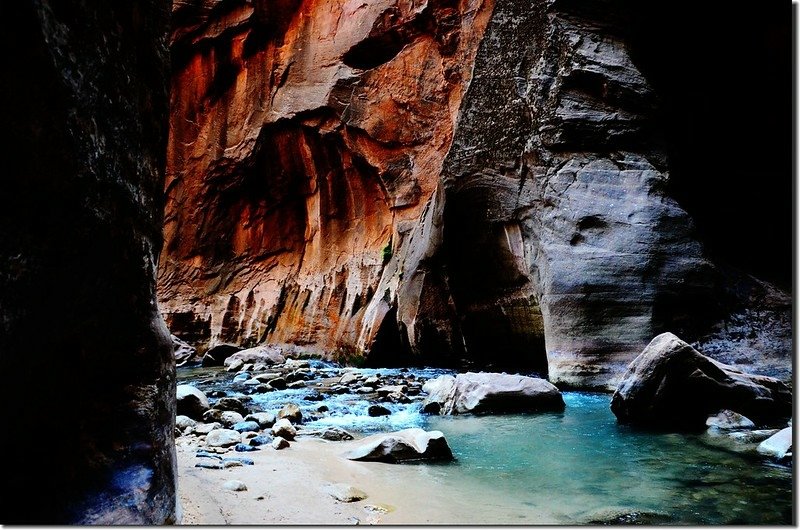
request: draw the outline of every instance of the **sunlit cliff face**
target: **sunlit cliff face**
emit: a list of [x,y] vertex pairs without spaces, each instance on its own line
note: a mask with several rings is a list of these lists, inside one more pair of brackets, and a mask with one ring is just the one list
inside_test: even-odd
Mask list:
[[173,68],[164,252],[159,275],[160,304],[171,328],[189,339],[247,343],[264,341],[314,345],[317,349],[347,353],[370,345],[389,306],[365,314],[370,300],[392,297],[393,293],[376,292],[381,277],[404,236],[436,188],[474,56],[491,11],[491,0],[375,1],[307,0],[276,2],[207,2],[201,6],[178,2],[174,3],[172,40]]

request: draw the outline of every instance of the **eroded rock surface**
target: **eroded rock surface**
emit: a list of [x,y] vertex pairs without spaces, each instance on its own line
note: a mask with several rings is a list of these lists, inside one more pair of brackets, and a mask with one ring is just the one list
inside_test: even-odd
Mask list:
[[759,426],[769,426],[784,422],[792,415],[792,398],[790,388],[781,381],[768,377],[744,373],[706,357],[670,332],[656,337],[629,366],[612,398],[611,409],[621,422],[658,428],[699,430],[704,428],[708,416],[722,410],[733,411],[746,417]]
[[[3,101],[3,189],[0,193],[0,364],[4,432],[24,434],[26,458],[18,441],[3,436],[3,500],[0,506],[2,524],[35,524],[162,525],[175,519],[175,362],[169,333],[159,313],[155,293],[155,271],[160,252],[168,104],[168,2],[54,2],[45,0],[3,3]],[[42,410],[48,412],[47,435],[40,435]]]

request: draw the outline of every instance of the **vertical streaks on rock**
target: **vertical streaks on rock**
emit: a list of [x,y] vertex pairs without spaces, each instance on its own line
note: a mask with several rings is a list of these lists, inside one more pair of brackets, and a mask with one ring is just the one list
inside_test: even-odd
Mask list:
[[3,523],[160,524],[175,520],[175,463],[173,439],[175,378],[170,337],[156,306],[155,271],[161,244],[162,195],[166,145],[168,64],[166,43],[168,7],[158,0],[129,3],[26,1],[4,4],[4,83],[7,143],[3,155],[4,192],[0,195],[0,345],[4,418]]
[[318,351],[337,351],[345,356],[371,348],[385,315],[397,306],[398,260],[403,239],[434,192],[477,46],[491,11],[491,3],[481,0],[383,0],[368,3],[337,0],[260,1],[252,4],[228,0],[199,4],[175,3],[173,13],[173,69],[164,253],[159,279],[159,294],[168,324],[176,334],[207,343],[231,341],[247,344],[264,342],[301,344]]

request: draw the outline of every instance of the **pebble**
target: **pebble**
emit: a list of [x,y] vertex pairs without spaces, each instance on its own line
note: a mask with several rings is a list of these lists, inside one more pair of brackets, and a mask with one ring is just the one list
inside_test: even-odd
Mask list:
[[224,465],[221,461],[211,460],[204,460],[206,459],[196,462],[195,467],[201,468],[212,469],[223,469]]
[[334,483],[336,484],[331,484],[325,488],[325,491],[336,500],[347,503],[360,501],[365,499],[369,496],[363,491],[347,484],[341,483]]
[[241,467],[243,466],[242,462],[241,462],[234,460],[226,460],[222,462],[222,466],[227,469],[227,468],[236,467]]
[[233,447],[236,452],[246,452],[259,450],[259,448],[255,446],[249,445],[247,445],[243,443],[239,443]]
[[222,459],[223,463],[231,461],[235,461],[240,463],[243,465],[254,465],[255,461],[251,459],[246,457],[227,457]]
[[234,491],[247,491],[247,486],[243,482],[236,480],[230,480],[225,482],[222,487],[227,490]]
[[265,435],[259,435],[249,440],[249,444],[252,446],[257,446],[264,445],[272,443],[272,437]]
[[222,457],[203,450],[198,450],[195,454],[196,457],[209,458],[220,460],[222,460]]

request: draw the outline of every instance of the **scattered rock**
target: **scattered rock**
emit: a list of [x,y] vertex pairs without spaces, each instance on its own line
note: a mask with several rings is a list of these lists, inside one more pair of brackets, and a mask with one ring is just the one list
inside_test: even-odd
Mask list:
[[234,450],[237,452],[247,452],[259,450],[258,446],[248,445],[243,443],[239,443],[234,446]]
[[289,420],[285,418],[281,418],[273,425],[272,430],[272,434],[277,437],[282,437],[288,440],[293,440],[296,435],[296,430]]
[[226,368],[225,368],[227,372],[236,372],[240,370],[245,364],[243,360],[239,359],[233,359],[230,363],[226,364]]
[[755,423],[749,419],[731,410],[723,410],[715,415],[707,417],[706,426],[721,429],[731,430],[734,429],[748,429],[755,428]]
[[284,438],[280,436],[276,436],[274,440],[273,440],[271,444],[274,450],[279,450],[284,449],[290,447],[289,441]]
[[321,405],[317,408],[317,412],[326,412],[330,410],[328,406],[326,405]]
[[220,420],[222,424],[226,427],[230,428],[234,425],[240,423],[244,421],[242,415],[237,412],[231,411],[223,411],[220,415]]
[[433,411],[436,407],[426,407],[432,402],[440,403],[440,414],[491,413],[561,411],[565,406],[561,394],[555,386],[543,379],[518,375],[512,375],[497,373],[477,373],[469,372],[455,377],[447,375],[428,381],[424,387],[428,395],[423,404],[427,411]]
[[195,467],[209,469],[223,469],[224,465],[221,461],[215,460],[210,460],[205,458],[195,463]]
[[268,384],[258,384],[253,388],[253,392],[258,393],[266,393],[275,390],[275,389]]
[[202,435],[207,434],[214,430],[220,429],[223,427],[221,423],[217,422],[212,422],[210,423],[198,423],[194,428],[194,433]]
[[288,369],[310,368],[310,363],[306,360],[294,359],[285,359],[284,366]]
[[185,416],[197,420],[202,420],[204,412],[210,408],[208,400],[204,393],[195,387],[190,385],[177,385],[177,414]]
[[248,414],[248,410],[246,406],[239,399],[230,397],[223,397],[214,404],[214,408],[225,411],[233,411],[238,413],[244,415]]
[[395,510],[395,507],[390,505],[384,504],[368,504],[363,506],[364,510],[368,512],[379,513],[386,514],[384,513],[389,513]]
[[258,423],[254,421],[244,421],[233,424],[230,428],[240,433],[244,433],[250,431],[257,431],[261,428]]
[[288,383],[286,386],[287,389],[296,389],[303,388],[307,385],[305,381],[299,380],[300,381],[295,381],[291,383]]
[[198,423],[196,421],[184,415],[177,415],[176,418],[176,427],[182,431],[184,431],[188,428],[194,429]]
[[225,391],[221,390],[213,390],[209,392],[208,391],[207,396],[210,397],[216,398],[220,397],[224,397],[228,394]]
[[304,397],[303,399],[307,401],[315,401],[313,402],[321,401],[325,398],[318,392],[314,392]]
[[249,445],[254,446],[266,445],[271,443],[273,439],[271,436],[265,435],[259,435],[249,440]]
[[306,436],[312,436],[321,438],[330,441],[342,441],[353,440],[354,436],[345,430],[338,427],[326,427],[322,429],[310,430],[304,430],[299,433],[299,435]]
[[760,443],[780,431],[777,429],[757,429],[755,430],[751,430],[728,433],[728,437],[740,444],[749,444]]
[[348,385],[352,384],[356,382],[360,379],[360,374],[353,372],[346,372],[339,380],[339,385]]
[[366,386],[361,386],[354,389],[355,393],[362,394],[367,394],[372,393],[376,390],[372,387]]
[[370,417],[374,417],[387,416],[391,414],[391,411],[387,408],[381,405],[370,405],[368,409],[368,414]]
[[782,460],[792,449],[792,429],[788,427],[781,430],[777,433],[771,436],[759,444],[757,451],[762,454],[775,457]]
[[341,502],[348,503],[360,501],[365,499],[369,496],[363,491],[347,484],[341,483],[327,485],[324,489],[331,497]]
[[379,377],[373,375],[364,380],[363,385],[366,386],[375,387],[380,381]]
[[747,374],[708,358],[671,333],[664,333],[654,338],[639,356],[629,365],[612,398],[611,409],[620,422],[679,430],[701,430],[710,414],[723,409],[734,410],[750,419],[758,425],[770,425],[784,421],[792,415],[792,397],[789,388],[779,380],[770,377]]
[[412,400],[404,394],[397,392],[393,392],[383,397],[385,401],[395,403],[404,404],[411,403]]
[[222,415],[223,411],[215,408],[212,408],[203,413],[203,417],[202,418],[204,422],[220,422],[221,424],[222,419]]
[[251,458],[241,457],[226,457],[221,459],[223,463],[230,462],[238,462],[243,465],[253,466],[255,463]]
[[221,463],[223,468],[240,467],[244,466],[241,462],[233,460],[226,460]]
[[254,378],[264,383],[268,383],[273,380],[277,378],[281,377],[281,374],[277,372],[266,372],[268,373],[261,374],[254,376]]
[[441,414],[442,404],[436,401],[429,402],[423,402],[422,412],[426,414],[438,415]]
[[278,420],[283,418],[287,419],[293,423],[299,423],[302,419],[302,413],[300,409],[296,404],[292,403],[288,403],[278,412],[277,416]]
[[418,428],[412,428],[386,434],[377,434],[358,441],[357,446],[345,455],[349,460],[372,461],[378,461],[390,463],[423,460],[452,460],[453,456],[442,432],[438,431],[427,432]]
[[247,486],[243,482],[236,480],[229,480],[224,483],[222,487],[227,490],[234,491],[247,491]]
[[[232,381],[235,383],[246,383],[249,379],[250,381],[250,375],[246,372],[241,372],[234,376]],[[258,384],[257,380],[255,384]]]
[[391,385],[387,386],[383,386],[376,389],[379,396],[387,396],[394,393],[398,393],[402,394],[408,392],[408,387],[405,385]]
[[202,366],[206,367],[215,366],[222,366],[227,359],[237,352],[241,350],[241,348],[235,345],[229,344],[219,344],[207,350],[202,360]]
[[217,430],[210,431],[206,437],[206,444],[211,447],[228,447],[240,443],[241,439],[241,435],[236,431],[228,429],[217,429]]
[[258,412],[249,414],[245,417],[245,421],[256,421],[261,428],[266,428],[270,427],[275,424],[276,419],[275,415],[267,412]]
[[286,389],[287,383],[285,379],[281,377],[276,377],[276,378],[269,380],[267,384],[272,388],[276,390],[281,390]]

